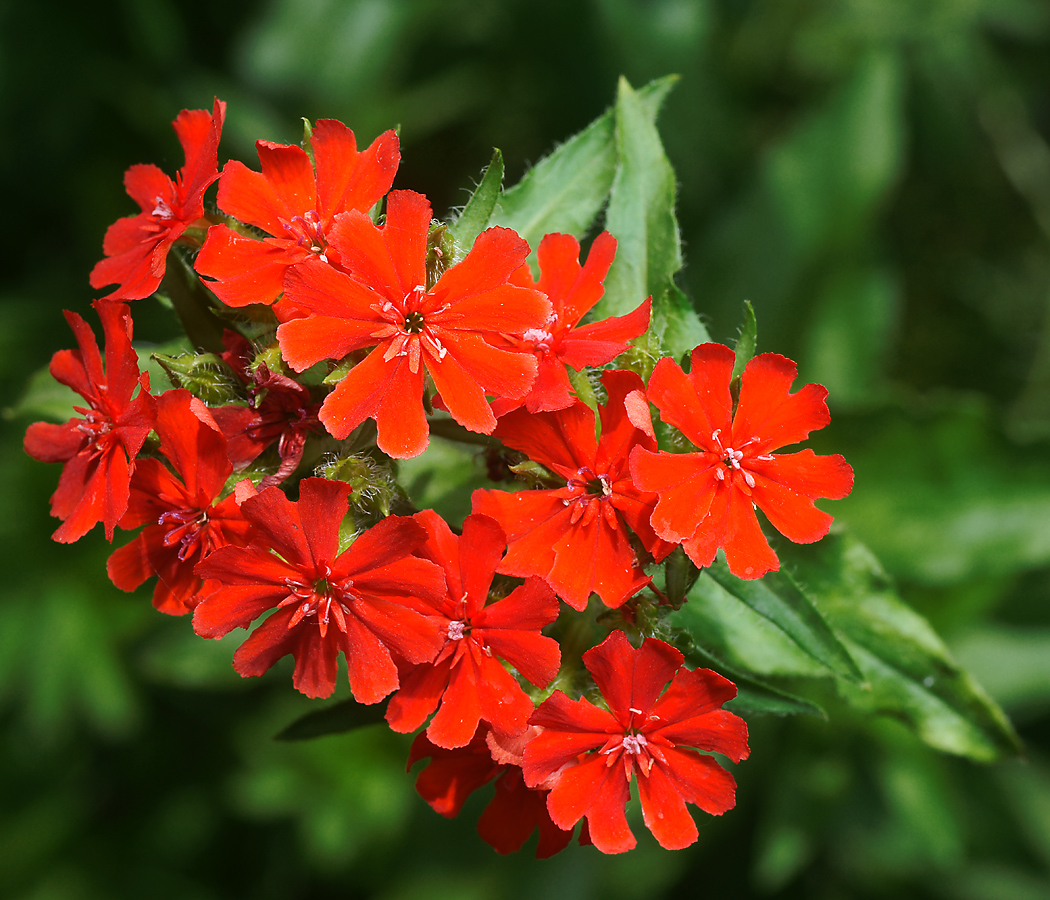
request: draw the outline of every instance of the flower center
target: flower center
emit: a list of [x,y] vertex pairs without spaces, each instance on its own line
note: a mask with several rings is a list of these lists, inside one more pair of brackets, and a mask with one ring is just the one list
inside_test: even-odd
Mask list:
[[417,335],[423,332],[425,325],[423,314],[418,311],[410,311],[405,317],[403,326],[405,333]]
[[206,511],[198,510],[170,510],[161,514],[157,521],[159,526],[169,526],[163,540],[164,546],[171,547],[179,544],[177,555],[180,561],[184,561],[197,552],[201,551],[201,545],[206,536],[209,519]]
[[622,745],[624,752],[635,755],[640,755],[645,750],[647,743],[645,736],[641,734],[626,734],[623,738]]
[[322,638],[325,637],[330,620],[334,618],[336,625],[344,634],[347,630],[346,615],[351,613],[347,603],[353,599],[351,591],[353,584],[351,578],[336,583],[331,580],[331,568],[325,563],[321,563],[322,575],[309,582],[286,579],[285,584],[290,594],[278,605],[278,609],[291,605],[296,605],[296,609],[288,624],[290,630],[306,618],[316,616],[317,622]]
[[448,627],[448,639],[454,641],[462,640],[465,637],[466,621],[450,621]]
[[317,254],[322,261],[327,262],[327,241],[323,232],[319,215],[315,210],[310,210],[301,215],[293,216],[289,222],[282,221],[283,227],[296,241],[299,246],[304,247],[310,252]]

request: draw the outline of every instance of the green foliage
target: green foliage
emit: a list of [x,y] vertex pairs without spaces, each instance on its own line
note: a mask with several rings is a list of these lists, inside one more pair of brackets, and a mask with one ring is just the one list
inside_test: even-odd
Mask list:
[[457,260],[466,256],[478,235],[488,227],[494,211],[497,207],[502,189],[503,173],[503,161],[501,152],[496,148],[491,161],[484,171],[481,180],[463,209],[449,229],[457,244]]

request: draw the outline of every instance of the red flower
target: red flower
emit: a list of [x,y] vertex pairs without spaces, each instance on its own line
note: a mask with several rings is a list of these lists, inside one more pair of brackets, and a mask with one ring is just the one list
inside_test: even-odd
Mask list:
[[290,378],[271,370],[262,362],[251,369],[252,351],[250,343],[239,334],[226,330],[223,337],[226,348],[222,358],[248,387],[250,406],[231,405],[212,408],[211,413],[229,442],[229,457],[235,469],[240,470],[248,466],[265,450],[276,441],[281,462],[277,472],[264,478],[259,485],[260,489],[281,483],[295,471],[301,461],[308,433],[322,429],[317,414],[321,404],[312,402],[309,389]]
[[638,564],[624,524],[632,528],[658,562],[674,547],[658,539],[648,523],[656,498],[638,489],[628,474],[628,456],[635,445],[655,449],[655,440],[630,422],[625,405],[628,394],[644,389],[640,377],[629,371],[606,371],[602,378],[608,392],[608,403],[600,409],[603,437],[596,441],[592,409],[579,402],[566,410],[532,415],[521,408],[502,417],[494,433],[508,446],[522,451],[567,482],[562,489],[509,492],[483,489],[473,492],[473,511],[496,518],[508,535],[511,546],[498,571],[517,576],[538,575],[546,579],[568,604],[583,611],[593,590],[609,607],[618,607],[650,581]]
[[256,144],[262,172],[255,172],[233,159],[224,168],[218,190],[218,206],[227,213],[271,235],[262,241],[241,235],[222,224],[211,229],[194,265],[199,273],[217,280],[208,285],[223,302],[236,308],[254,303],[272,303],[282,291],[285,271],[311,258],[336,264],[339,256],[329,248],[329,232],[334,216],[347,210],[369,211],[389,190],[400,161],[399,141],[393,130],[381,134],[365,151],[358,153],[354,132],[334,119],[317,120],[310,138],[313,159],[299,146],[260,141]]
[[232,470],[226,451],[226,441],[205,406],[185,390],[173,390],[158,396],[156,429],[160,439],[160,450],[175,469],[175,475],[157,459],[139,459],[132,477],[129,506],[119,525],[126,530],[147,525],[133,541],[111,554],[106,568],[115,586],[130,592],[154,575],[158,578],[153,597],[154,607],[167,614],[181,615],[192,610],[198,601],[203,581],[194,573],[194,565],[218,548],[229,544],[246,545],[253,530],[242,516],[233,494],[215,503]]
[[746,724],[738,716],[718,708],[736,695],[735,685],[708,669],[684,670],[682,653],[664,642],[649,637],[637,651],[619,630],[582,656],[608,707],[607,711],[584,699],[573,701],[558,690],[540,706],[529,722],[543,729],[525,746],[523,770],[528,787],[550,787],[547,808],[555,825],[567,829],[586,816],[591,840],[602,853],[619,853],[636,845],[624,814],[632,777],[636,774],[644,822],[665,849],[681,849],[696,841],[699,832],[685,805],[689,802],[716,816],[735,806],[735,780],[712,757],[702,756],[690,747],[723,754],[737,763],[749,755]]
[[812,543],[827,534],[833,517],[813,506],[815,498],[841,499],[853,488],[853,471],[841,455],[817,456],[810,450],[774,456],[770,451],[801,441],[830,422],[824,387],[810,384],[793,394],[788,391],[798,372],[795,363],[779,355],[766,353],[752,359],[743,372],[738,404],[734,415],[730,386],[735,356],[731,349],[711,342],[694,349],[688,376],[670,359],[659,360],[647,388],[648,399],[660,409],[662,420],[680,430],[699,450],[688,454],[654,453],[644,447],[632,452],[631,471],[638,486],[660,494],[651,524],[660,538],[679,543],[698,567],[710,565],[718,548],[724,548],[730,570],[740,578],[756,578],[779,568],[779,560],[764,537],[753,508],[757,505],[781,534],[798,543]]
[[235,652],[234,667],[243,676],[261,675],[284,655],[295,655],[294,686],[309,697],[327,697],[335,687],[339,651],[345,654],[353,696],[361,703],[376,703],[399,686],[392,652],[415,665],[432,660],[444,643],[433,621],[425,613],[440,603],[446,589],[440,567],[412,555],[428,537],[424,529],[409,518],[390,516],[358,537],[346,551],[339,553],[339,527],[347,511],[349,484],[310,477],[300,483],[300,501],[292,503],[277,486],[242,501],[242,515],[257,528],[258,542],[247,548],[228,546],[215,551],[197,566],[197,575],[217,582],[194,611],[194,631],[205,637],[221,637],[236,627],[245,627],[269,609],[277,609]]
[[119,286],[107,298],[129,300],[147,297],[157,289],[165,273],[168,252],[173,243],[204,216],[203,197],[206,190],[218,177],[217,154],[226,105],[216,98],[212,113],[205,110],[183,110],[172,123],[184,151],[186,162],[173,181],[154,165],[144,164],[130,166],[125,175],[125,190],[142,208],[140,215],[120,219],[107,229],[103,247],[106,258],[96,264],[90,275],[90,284],[97,289],[113,283]]
[[65,316],[77,339],[79,350],[61,350],[54,355],[49,369],[56,380],[72,388],[87,401],[87,408],[74,407],[84,418],[73,418],[63,425],[39,422],[29,426],[24,441],[25,451],[36,460],[66,463],[51,502],[51,514],[64,521],[52,536],[57,542],[75,542],[101,520],[104,524],[107,540],[112,540],[114,528],[127,509],[131,467],[156,419],[155,401],[149,394],[149,375],[139,372],[137,356],[131,344],[132,322],[125,304],[98,300],[93,304],[101,319],[105,338],[105,368],[92,330],[79,315],[66,311]]
[[425,734],[418,735],[412,746],[408,763],[409,770],[418,760],[429,757],[432,761],[420,772],[416,784],[417,791],[436,812],[448,818],[457,817],[468,795],[495,778],[495,795],[479,818],[478,831],[481,837],[500,853],[505,855],[518,851],[535,829],[539,831],[536,858],[547,858],[561,851],[571,841],[572,829],[563,830],[552,822],[546,806],[546,791],[529,789],[522,779],[521,754],[526,734],[500,744],[491,732],[480,730],[467,746],[456,749],[444,749],[432,743]]
[[491,434],[496,422],[485,397],[486,393],[515,398],[525,397],[535,378],[537,364],[534,355],[499,349],[487,341],[504,333],[520,335],[545,323],[551,306],[540,292],[508,284],[508,278],[526,260],[528,244],[508,228],[491,228],[479,235],[466,259],[446,271],[432,288],[426,288],[426,254],[432,207],[424,196],[409,191],[394,191],[388,196],[386,224],[377,228],[368,216],[355,210],[339,215],[329,237],[347,274],[311,259],[289,272],[285,280],[286,299],[304,317],[285,322],[277,330],[283,358],[298,372],[324,359],[341,359],[353,351],[375,346],[371,354],[355,366],[326,399],[319,416],[332,436],[342,440],[367,417],[377,420],[379,448],[392,457],[405,458],[418,455],[427,447],[429,431],[422,402],[426,373],[430,374],[454,420],[473,431]]
[[540,634],[540,629],[558,618],[558,600],[543,580],[532,577],[501,600],[486,606],[492,580],[506,545],[506,537],[495,520],[471,514],[464,522],[462,538],[456,538],[441,517],[429,509],[413,517],[427,529],[428,541],[416,554],[441,565],[449,589],[437,609],[444,646],[434,661],[417,667],[403,678],[400,690],[389,700],[386,717],[394,732],[413,732],[441,704],[426,733],[435,745],[448,748],[465,746],[473,737],[482,718],[497,732],[511,736],[523,732],[534,704],[500,660],[506,661],[531,683],[543,688],[556,676],[561,661],[558,642]]
[[572,235],[548,233],[540,243],[536,254],[542,276],[537,286],[527,265],[518,270],[512,281],[525,287],[535,287],[547,295],[553,306],[552,318],[541,328],[531,328],[512,344],[535,354],[538,362],[537,378],[531,392],[522,400],[497,400],[492,407],[497,418],[524,404],[530,412],[554,411],[570,407],[575,399],[566,371],[566,364],[578,372],[587,366],[604,366],[627,349],[629,341],[643,333],[649,326],[651,298],[646,300],[631,313],[577,327],[582,318],[604,294],[603,281],[615,256],[616,239],[606,231],[594,238],[585,266],[579,264],[580,245]]

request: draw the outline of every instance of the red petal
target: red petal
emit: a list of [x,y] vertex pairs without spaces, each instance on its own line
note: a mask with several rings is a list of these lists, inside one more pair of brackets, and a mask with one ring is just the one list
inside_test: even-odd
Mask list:
[[209,228],[205,241],[194,263],[197,273],[215,281],[206,281],[207,286],[228,306],[241,307],[255,303],[270,304],[281,294],[285,275],[289,267],[309,257],[307,251],[288,241],[280,240],[258,240],[237,234],[224,225],[216,225]]
[[586,814],[591,842],[603,853],[621,853],[633,848],[637,843],[627,824],[624,809],[630,793],[623,766],[618,764],[608,766],[605,756],[595,755],[577,765],[567,768],[560,776],[548,795],[547,806],[553,822],[563,828],[570,828]]
[[567,409],[552,413],[531,414],[525,410],[517,410],[502,417],[494,433],[505,444],[526,454],[530,459],[553,468],[565,478],[575,477],[580,466],[593,465],[598,445],[595,435],[594,412],[583,403],[577,402]]
[[[732,775],[724,769],[711,757],[703,756],[691,750],[674,748],[661,748],[667,762],[654,764],[653,771],[660,770],[670,783],[667,788],[679,794],[685,802],[695,804],[710,815],[721,815],[735,805],[735,781]],[[643,776],[639,776],[639,789],[641,794]]]
[[185,389],[165,392],[158,397],[156,428],[161,444],[161,450],[182,478],[188,496],[195,504],[205,498],[209,502],[219,494],[232,470],[227,453],[227,442],[205,406]]
[[406,293],[419,286],[426,287],[426,271],[427,241],[432,214],[430,204],[426,197],[413,191],[393,191],[388,195],[386,205],[386,221],[382,229],[385,243],[402,289]]
[[[257,527],[262,545],[276,551],[294,568],[307,572],[309,577],[314,577],[314,561],[305,537],[300,509],[278,487],[271,487],[242,502],[242,514]],[[205,574],[201,577],[224,577],[216,574]]]
[[405,357],[395,357],[388,362],[382,358],[386,347],[380,346],[350,371],[326,399],[319,414],[319,418],[333,437],[343,440],[366,418],[375,418],[378,428],[378,445],[382,451],[396,458],[407,458],[418,455],[427,447],[429,431],[422,404],[424,370],[421,365],[417,373],[411,373]]
[[113,552],[107,561],[107,572],[114,585],[124,591],[133,591],[155,573],[149,564],[143,536],[139,535],[129,543]]
[[[735,486],[729,493],[728,509],[722,527],[716,522],[710,525],[714,534],[721,533],[721,545],[725,550],[727,562],[732,573],[738,577],[748,579],[759,578],[767,572],[779,570],[779,562],[762,532],[752,505],[751,499]],[[701,524],[698,533],[708,527],[706,522]],[[688,554],[690,548],[686,543],[685,548]]]
[[175,200],[174,182],[160,169],[153,164],[136,164],[125,170],[124,185],[127,193],[140,207],[144,213],[149,214],[156,208],[158,199],[170,204]]
[[631,450],[630,469],[635,486],[645,491],[658,494],[659,498],[651,518],[652,528],[659,537],[672,542],[681,542],[690,538],[696,533],[698,526],[710,513],[719,495],[725,488],[715,475],[717,463],[709,454],[686,454],[652,453],[639,446]]
[[[562,322],[576,323],[600,300],[604,293],[603,282],[614,259],[617,245],[616,239],[609,232],[601,232],[592,242],[587,259],[582,269],[577,265],[577,275],[569,290],[562,294]],[[540,289],[549,294],[556,295],[553,285],[548,290],[545,273],[541,278]],[[542,256],[543,240],[537,254],[542,273],[545,264]],[[575,263],[579,248],[576,244],[576,253],[571,261]],[[563,266],[568,260],[563,260]]]
[[[441,302],[455,301],[491,290],[507,283],[512,274],[525,262],[529,252],[528,244],[515,232],[509,228],[493,227],[479,234],[467,256],[458,264],[445,271],[431,292],[436,297],[441,298]],[[527,296],[539,293],[524,288],[514,288],[514,296]],[[550,315],[550,306],[544,301],[548,309],[536,327],[541,326]]]
[[633,311],[623,316],[605,319],[572,330],[558,343],[557,352],[562,361],[580,371],[585,366],[599,366],[609,362],[626,350],[630,340],[639,336],[650,326],[651,298],[643,302]]
[[749,448],[749,453],[762,454],[774,449],[804,440],[811,431],[822,428],[830,422],[830,416],[826,403],[827,391],[823,386],[811,384],[792,394],[788,391],[797,374],[797,367],[794,362],[776,354],[766,353],[755,357],[749,362],[742,375],[740,396],[732,431],[733,447],[739,447],[752,438],[761,439]]
[[640,397],[644,387],[640,377],[636,373],[620,370],[613,370],[602,373],[602,382],[607,392],[607,403],[599,408],[601,423],[601,436],[595,458],[596,470],[610,473],[614,478],[627,468],[628,457],[633,446],[639,443],[650,449],[656,449],[656,442],[641,432],[630,419],[626,405],[627,396],[633,394]]
[[635,650],[621,631],[613,631],[605,641],[583,654],[583,661],[613,713],[624,729],[640,726],[661,692],[684,662],[684,658],[678,650],[662,641],[651,638],[646,639],[640,649]]
[[[536,379],[531,390],[524,399],[524,404],[530,413],[557,411],[570,407],[575,401],[572,386],[569,380],[565,365],[558,359],[550,354],[537,359],[538,365]],[[494,414],[499,418],[504,414],[494,406]],[[504,401],[510,404],[514,401]]]
[[478,834],[498,852],[505,855],[518,851],[534,830],[539,827],[540,835],[536,854],[537,858],[547,858],[563,850],[571,840],[572,830],[560,830],[550,819],[546,806],[546,792],[530,790],[524,784],[519,767],[506,767],[496,781],[494,797],[478,819]]
[[[300,216],[309,211],[317,211],[317,198],[313,166],[308,155],[301,147],[274,143],[266,141],[258,141],[256,145],[263,175],[272,190],[283,217],[290,222],[294,216]],[[283,237],[282,232],[268,229],[274,236]]]
[[[340,578],[348,577],[357,579],[370,570],[393,565],[418,549],[426,539],[426,532],[413,517],[387,516],[374,526],[362,533],[344,553],[340,555],[333,569]],[[431,564],[419,568],[428,574],[427,582],[441,579],[440,572]],[[400,579],[411,578],[410,571],[403,566],[396,577]],[[350,485],[346,485],[348,495]],[[344,514],[346,500],[344,495]]]
[[367,212],[389,190],[400,160],[399,144],[396,133],[391,130],[382,134],[364,152],[358,153],[353,132],[342,123],[331,119],[320,119],[314,125],[311,136],[317,177],[318,212],[322,221],[327,222],[337,213],[351,208]]
[[622,727],[609,712],[594,705],[584,698],[572,702],[562,691],[555,691],[531,716],[528,724],[539,726],[544,729],[529,741],[524,752],[523,769],[526,782],[531,788],[542,785],[549,777],[583,753],[602,747],[611,736],[622,732]]
[[729,438],[731,429],[732,400],[729,388],[735,357],[733,351],[721,345],[708,343],[694,349],[691,358],[691,372],[686,376],[673,360],[665,358],[658,362],[649,381],[647,391],[648,399],[661,410],[661,418],[678,429],[698,447],[718,452],[717,444],[711,438],[716,430],[721,432],[723,447]]
[[23,444],[25,452],[30,456],[42,462],[54,463],[67,461],[79,453],[87,438],[77,427],[77,419],[61,425],[43,422],[32,423],[27,429]]
[[348,483],[322,478],[307,478],[300,482],[298,508],[302,526],[312,559],[318,564],[334,562],[338,554],[339,528],[348,510],[348,497],[353,488]]
[[[403,284],[395,267],[385,230],[376,227],[369,216],[362,212],[351,210],[336,216],[328,235],[329,242],[339,253],[340,266],[357,282],[366,286],[381,296],[380,303],[390,301],[401,309],[406,295],[417,284]],[[426,219],[429,226],[429,206]]]
[[253,225],[278,238],[284,238],[286,233],[280,219],[290,220],[294,215],[300,215],[312,207],[289,212],[272,185],[264,175],[248,168],[240,161],[230,160],[224,166],[219,182],[217,202],[220,209],[241,221]]
[[450,682],[450,656],[435,664],[423,663],[401,678],[399,690],[389,699],[385,715],[386,720],[393,731],[400,733],[409,733],[419,728],[436,708]]
[[647,777],[644,772],[638,772],[638,786],[644,821],[660,845],[666,849],[682,849],[694,843],[698,836],[697,828],[686,807],[686,803],[676,785],[666,774],[660,764],[656,762]]
[[527,680],[538,686],[546,686],[557,673],[560,662],[560,650],[557,641],[539,634],[540,629],[557,619],[559,608],[558,600],[546,582],[537,577],[530,577],[505,598],[487,607],[472,619],[473,633],[499,657],[514,666]]
[[472,617],[485,606],[495,571],[507,546],[507,539],[502,529],[494,519],[480,515],[470,515],[465,519],[458,549],[460,563],[462,592],[466,602],[467,616]]
[[388,649],[372,631],[366,628],[354,615],[346,616],[347,632],[344,636],[337,628],[329,628],[329,634],[336,634],[342,643],[347,662],[351,693],[358,702],[366,704],[377,703],[398,688],[397,670]]
[[448,818],[457,816],[468,796],[496,775],[499,769],[491,759],[483,734],[479,732],[467,747],[450,751],[434,746],[423,733],[418,735],[411,748],[408,766],[427,756],[432,758],[431,762],[420,774],[416,783],[416,790],[436,812]]
[[437,746],[450,749],[467,745],[475,733],[481,714],[481,706],[478,691],[477,674],[468,654],[452,666],[447,688],[442,697],[440,707],[426,730],[428,738]]

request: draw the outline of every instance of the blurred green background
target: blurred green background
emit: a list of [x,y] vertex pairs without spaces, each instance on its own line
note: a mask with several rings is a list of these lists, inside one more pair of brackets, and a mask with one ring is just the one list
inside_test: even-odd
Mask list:
[[[110,0],[95,4],[0,4],[0,173],[4,211],[0,362],[4,407],[16,406],[29,377],[72,340],[60,310],[86,311],[92,294],[86,280],[109,222],[136,211],[120,185],[128,164],[154,161],[171,174],[183,161],[169,123],[182,107],[209,107],[215,94],[230,104],[220,155],[254,164],[253,139],[298,140],[301,116],[342,118],[365,140],[400,122],[404,161],[394,186],[426,191],[439,211],[462,203],[495,145],[503,150],[510,182],[611,103],[620,73],[637,86],[672,71],[682,75],[659,120],[680,184],[679,213],[688,264],[681,280],[717,340],[734,339],[745,298],[757,309],[760,347],[799,359],[803,379],[829,386],[834,423],[816,437],[818,452],[843,452],[856,468],[856,490],[833,511],[879,555],[903,592],[1014,719],[1028,758],[987,767],[932,752],[890,719],[868,721],[835,707],[829,719],[752,719],[752,758],[738,768],[739,806],[721,820],[702,820],[700,842],[685,853],[663,853],[639,826],[640,848],[618,859],[574,846],[552,861],[497,857],[473,832],[483,795],[450,824],[422,804],[402,768],[409,741],[378,727],[298,745],[271,738],[312,704],[291,691],[286,671],[244,683],[228,668],[232,647],[194,639],[187,622],[154,614],[147,591],[125,596],[105,579],[107,546],[98,531],[70,548],[52,544],[47,502],[59,470],[27,459],[20,448],[27,419],[9,415],[0,423],[0,550],[5,578],[0,604],[0,896],[16,898],[528,898],[742,897],[1044,900],[1050,885],[1050,5],[1032,0],[289,0],[184,4],[168,0]],[[136,305],[136,338],[160,342],[177,334],[176,323],[154,303]]]

